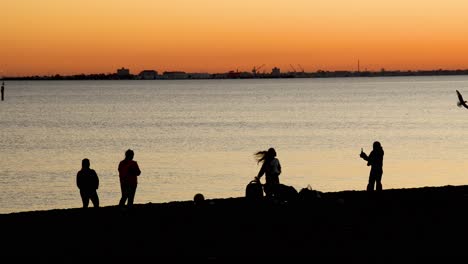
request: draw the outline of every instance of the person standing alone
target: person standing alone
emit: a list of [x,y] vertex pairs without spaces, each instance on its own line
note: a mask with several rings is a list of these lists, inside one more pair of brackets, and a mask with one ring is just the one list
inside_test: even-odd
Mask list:
[[274,148],[270,148],[266,151],[259,151],[254,154],[257,160],[257,163],[263,163],[255,179],[259,180],[264,174],[266,179],[265,181],[264,190],[267,197],[271,197],[274,196],[278,186],[280,184],[279,177],[281,173],[281,166],[279,161],[276,157],[277,154]]
[[4,82],[2,82],[1,91],[1,101],[4,101]]
[[371,166],[368,184],[367,187],[367,191],[374,191],[374,185],[377,192],[378,191],[382,191],[382,185],[381,181],[383,173],[383,160],[384,152],[380,142],[376,141],[373,144],[373,149],[369,155],[369,156],[361,150],[360,157],[367,161],[367,166]]
[[90,163],[89,159],[82,159],[82,168],[77,174],[77,187],[79,188],[81,197],[82,198],[83,208],[88,208],[90,199],[95,207],[99,207],[99,200],[97,190],[99,186],[99,179],[94,169],[90,169]]
[[123,207],[128,199],[127,205],[130,207],[133,206],[134,199],[136,191],[137,185],[137,178],[141,173],[140,169],[137,162],[133,160],[134,154],[133,150],[129,149],[125,152],[125,159],[120,162],[118,168],[122,195],[119,204],[119,206]]

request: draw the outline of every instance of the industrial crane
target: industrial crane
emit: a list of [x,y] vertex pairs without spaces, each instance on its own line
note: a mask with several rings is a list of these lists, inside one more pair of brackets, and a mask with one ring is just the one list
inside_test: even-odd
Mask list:
[[301,70],[303,74],[304,72],[304,71],[303,67],[299,64],[298,65]]
[[254,66],[252,70],[252,72],[255,76],[261,68],[265,66],[265,64],[263,64],[259,66]]
[[292,64],[290,64],[291,69],[292,67],[294,74],[296,71],[296,70]]

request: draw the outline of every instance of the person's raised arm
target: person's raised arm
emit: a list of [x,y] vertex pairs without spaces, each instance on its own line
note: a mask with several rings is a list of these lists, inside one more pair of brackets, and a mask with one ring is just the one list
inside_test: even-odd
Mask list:
[[265,172],[265,163],[263,163],[260,169],[256,178],[259,179],[262,177]]
[[364,153],[362,147],[361,150],[360,157],[365,160],[368,161],[368,157],[369,158],[365,152]]

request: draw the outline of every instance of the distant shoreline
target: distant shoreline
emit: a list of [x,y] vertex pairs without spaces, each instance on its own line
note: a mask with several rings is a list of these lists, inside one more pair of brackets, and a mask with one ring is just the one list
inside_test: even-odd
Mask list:
[[154,74],[150,76],[129,74],[124,76],[119,75],[115,73],[105,74],[104,73],[98,74],[57,75],[43,76],[30,76],[12,77],[6,76],[0,79],[5,81],[8,80],[195,80],[218,79],[271,79],[294,78],[339,78],[343,77],[347,78],[352,77],[392,77],[415,76],[453,76],[468,75],[468,69],[446,70],[441,69],[437,70],[398,71],[387,71],[383,69],[380,71],[324,71],[320,70],[316,72],[291,72],[274,74],[272,73],[258,73],[254,74],[249,72],[235,72],[233,71],[225,73],[196,73],[174,72],[168,72],[161,75]]

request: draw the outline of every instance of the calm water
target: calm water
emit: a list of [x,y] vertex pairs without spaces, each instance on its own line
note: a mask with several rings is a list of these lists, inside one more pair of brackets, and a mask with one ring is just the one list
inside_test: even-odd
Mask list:
[[359,155],[362,146],[368,154],[374,140],[380,140],[385,151],[383,183],[384,188],[397,188],[468,184],[468,110],[456,107],[456,89],[460,90],[468,99],[468,76],[451,77],[340,78],[332,79],[137,81],[6,81],[6,100],[0,103],[0,144],[2,152],[0,159],[0,213],[35,210],[80,207],[82,203],[74,180],[84,158],[89,158],[100,179],[99,194],[102,206],[117,205],[120,195],[117,167],[127,148],[132,148],[142,171],[136,196],[136,203],[155,203],[193,199],[194,194],[201,192],[207,199],[243,196],[246,184],[257,174],[259,167],[253,159],[254,151],[275,147],[283,168],[281,181],[299,190],[309,185],[321,191],[362,190],[366,187],[369,169]]

